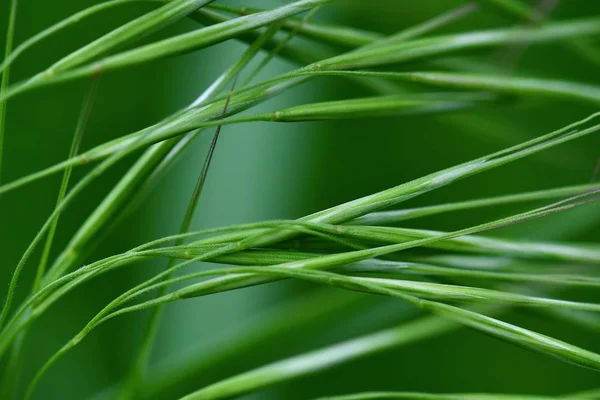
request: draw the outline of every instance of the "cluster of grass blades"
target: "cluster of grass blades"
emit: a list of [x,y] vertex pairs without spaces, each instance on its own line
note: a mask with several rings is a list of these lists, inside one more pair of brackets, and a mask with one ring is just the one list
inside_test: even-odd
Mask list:
[[[467,58],[474,50],[510,50],[540,43],[568,48],[579,62],[598,67],[600,51],[589,39],[600,35],[600,16],[546,22],[546,8],[532,8],[518,0],[490,0],[468,3],[390,35],[344,26],[327,25],[314,21],[318,11],[337,7],[334,0],[296,0],[272,9],[240,8],[207,0],[150,1],[153,10],[128,22],[67,55],[22,82],[9,83],[12,65],[49,37],[102,12],[138,0],[110,0],[82,10],[16,46],[12,46],[17,17],[17,0],[11,0],[0,95],[0,173],[2,166],[6,108],[14,98],[71,81],[88,79],[89,85],[67,160],[11,181],[0,180],[0,196],[6,196],[53,175],[63,174],[56,206],[13,267],[0,314],[0,358],[3,366],[2,398],[48,398],[35,390],[51,368],[104,322],[147,309],[149,313],[143,336],[121,381],[95,394],[94,398],[159,398],[168,388],[235,357],[235,352],[318,319],[329,320],[355,301],[337,297],[329,287],[393,298],[423,316],[380,330],[263,365],[195,388],[181,399],[219,399],[240,396],[355,360],[441,335],[464,326],[579,367],[600,371],[600,353],[502,319],[509,310],[529,310],[552,320],[598,332],[600,328],[600,303],[563,298],[568,289],[600,288],[600,244],[556,241],[521,241],[495,236],[493,230],[548,217],[599,200],[600,183],[589,183],[409,208],[400,203],[588,136],[599,134],[600,112],[574,119],[570,124],[488,154],[294,220],[283,219],[194,231],[192,222],[223,126],[238,124],[295,122],[414,115],[450,115],[528,106],[529,102],[565,102],[595,110],[600,103],[600,85],[566,78],[505,74],[495,65],[482,65]],[[246,51],[191,103],[153,125],[84,150],[79,149],[101,75],[210,47],[230,39],[247,43]],[[262,285],[286,279],[309,282],[324,288],[322,293],[293,300],[264,315],[261,332],[237,336],[231,345],[199,360],[181,359],[165,367],[147,368],[165,304]],[[198,136],[210,134],[213,138],[178,232],[108,257],[90,260],[91,251],[123,218],[140,206],[171,166]],[[23,344],[47,311],[91,280],[123,268],[135,268],[149,260],[167,260],[164,270],[137,284],[108,303],[42,365],[30,366],[37,371],[23,391],[17,383],[27,356]],[[50,258],[60,215],[113,166],[133,156],[137,158],[76,231],[54,259]],[[300,85],[327,78],[362,86],[369,94],[361,97],[329,100],[278,108],[268,112],[254,110],[257,106]],[[406,220],[418,225],[418,219],[509,205],[528,208],[474,225],[446,231],[400,227]],[[515,394],[435,394],[411,392],[369,392],[322,398],[346,400],[379,399],[459,400],[547,399],[556,397]],[[503,28],[443,34],[436,32],[472,16],[475,11],[504,14],[514,22]],[[185,17],[201,24],[194,30],[140,45],[137,40]],[[280,57],[298,66],[285,73],[257,81],[267,62]],[[598,399],[600,392],[564,393],[564,399]],[[16,293],[20,284],[32,289],[21,302]],[[86,167],[79,180],[70,185],[72,171]],[[206,268],[189,272],[185,267],[205,262]],[[33,282],[24,282],[24,271],[32,271]],[[33,256],[38,249],[42,253],[36,269]],[[260,64],[253,63],[261,52],[267,54]],[[283,322],[285,314],[299,317]]]

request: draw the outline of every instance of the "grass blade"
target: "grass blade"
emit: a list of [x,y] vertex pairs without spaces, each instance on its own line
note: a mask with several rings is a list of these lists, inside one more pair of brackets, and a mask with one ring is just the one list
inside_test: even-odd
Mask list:
[[213,0],[173,0],[159,8],[124,25],[116,29],[67,56],[63,58],[51,66],[42,74],[53,75],[71,69],[92,60],[132,41],[140,38],[176,21]]
[[0,96],[0,101],[4,101],[11,96],[34,88],[71,80],[92,75],[101,71],[109,71],[155,60],[199,49],[227,40],[243,33],[248,32],[311,9],[311,8],[327,3],[333,0],[301,0],[266,12],[239,18],[173,37],[117,54],[78,68],[66,70],[64,69],[74,63],[80,64],[80,54],[58,62],[48,72],[41,73],[22,84],[18,84]]
[[600,30],[599,19],[591,18],[583,20],[554,23],[550,23],[537,28],[521,28],[493,30],[426,38],[402,43],[361,49],[325,60],[317,62],[306,69],[325,69],[330,70],[355,69],[420,60],[427,57],[450,54],[460,51],[473,50],[508,43],[553,41],[576,37],[583,37],[597,34]]
[[600,189],[600,184],[590,184],[586,185],[580,185],[530,192],[479,199],[409,209],[375,212],[355,219],[349,222],[350,224],[361,225],[389,225],[411,219],[442,214],[442,213],[475,209],[476,208],[486,207],[524,202],[561,198],[572,196]]
[[[7,26],[6,31],[6,37],[4,55],[5,60],[8,58],[12,50],[16,20],[18,0],[11,0]],[[6,101],[0,101],[0,183],[2,180],[3,151],[4,145],[6,110]],[[3,74],[0,82],[0,95],[5,93],[9,84],[10,76],[10,69],[7,68],[0,71]]]
[[131,3],[139,0],[110,0],[89,7],[66,18],[26,40],[18,46],[8,55],[5,58],[0,66],[0,72],[9,67],[21,54],[40,42],[58,32],[70,26],[80,22],[102,11],[125,4]]

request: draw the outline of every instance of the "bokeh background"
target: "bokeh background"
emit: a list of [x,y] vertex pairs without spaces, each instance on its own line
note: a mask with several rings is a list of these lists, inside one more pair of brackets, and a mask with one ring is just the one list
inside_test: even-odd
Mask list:
[[[257,123],[224,127],[193,227],[197,229],[244,222],[297,217],[392,186],[556,129],[596,111],[593,107],[564,101],[529,100],[518,104],[438,116],[389,117],[376,119],[288,124]],[[286,357],[397,324],[414,316],[414,311],[398,301],[291,282],[284,282],[180,302],[167,306],[151,362],[148,399],[172,399],[220,379]],[[379,354],[247,396],[253,399],[304,399],[322,395],[371,390],[450,392],[516,392],[554,395],[594,387],[598,382],[597,374],[513,346],[464,328],[452,333]],[[148,126],[189,103],[241,54],[246,45],[232,40],[209,49],[102,76],[83,144],[84,149]],[[29,92],[8,102],[3,182],[7,182],[65,159],[89,80]],[[113,386],[123,377],[139,342],[148,313],[140,313],[106,323],[55,365],[41,382],[36,399],[82,399]],[[589,182],[600,151],[600,137],[589,137],[460,182],[405,204],[413,206]],[[98,259],[166,235],[176,233],[203,162],[210,135],[203,135],[192,145],[142,206],[114,229],[87,260]],[[85,324],[105,303],[165,265],[161,261],[131,267],[99,278],[72,293],[37,321],[26,344],[27,360],[20,383],[21,388],[48,357]],[[4,295],[11,273],[23,251],[54,207],[61,176],[54,176],[0,197],[0,294]],[[461,4],[455,0],[367,1],[340,0],[320,11],[314,19],[388,33],[399,31]],[[151,4],[134,3],[115,8],[55,36],[23,55],[12,70],[12,82],[21,81],[105,32],[155,7]],[[594,204],[537,221],[503,229],[492,234],[525,239],[555,239],[597,242],[600,231],[600,208]],[[559,44],[533,46],[525,52],[514,73],[598,83],[598,69],[583,62]],[[57,253],[139,154],[119,164],[87,190],[61,217],[53,254]],[[19,1],[16,29],[17,44],[55,22],[96,2],[92,0],[63,0],[59,2]],[[267,110],[307,102],[367,95],[369,91],[343,79],[322,79],[287,92],[259,108]],[[531,313],[514,313],[504,318],[599,352],[597,336]],[[468,226],[523,209],[515,206],[478,210],[409,222],[405,226],[449,230]],[[450,32],[515,25],[515,19],[485,7],[441,31]],[[308,316],[299,328],[285,328],[301,315],[284,312],[290,303],[308,300],[318,308],[322,300],[340,303],[332,314]],[[600,10],[598,1],[572,0],[560,2],[552,16],[553,20],[596,15]],[[146,43],[199,27],[194,21],[183,20],[142,40]],[[499,50],[473,54],[471,61],[484,65],[501,65]],[[38,252],[21,278],[18,301],[29,292]],[[274,59],[260,76],[267,77],[294,68],[290,62]],[[1,43],[4,39],[9,0],[0,0]],[[265,7],[280,5],[283,1],[263,0],[256,2],[222,2]],[[79,179],[87,168],[78,168],[72,179]],[[574,293],[591,299],[594,293]]]

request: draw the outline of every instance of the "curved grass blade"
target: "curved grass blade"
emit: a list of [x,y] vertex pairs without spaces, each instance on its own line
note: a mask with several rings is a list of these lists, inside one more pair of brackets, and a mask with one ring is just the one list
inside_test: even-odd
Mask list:
[[222,121],[224,123],[234,123],[254,121],[291,122],[338,119],[373,117],[383,115],[399,115],[451,111],[476,106],[480,104],[484,105],[495,99],[484,94],[455,94],[437,93],[428,95],[397,95],[370,97],[355,99],[321,102],[292,107],[269,113]]
[[[4,55],[5,60],[8,58],[12,50],[16,20],[16,17],[18,0],[11,0],[6,31],[6,35]],[[0,183],[2,180],[2,170],[4,146],[6,112],[6,101],[0,101]],[[0,95],[4,94],[8,87],[10,78],[10,69],[0,70],[2,77],[0,83]]]
[[41,74],[48,75],[53,75],[73,68],[90,61],[97,57],[126,44],[134,40],[136,40],[180,19],[192,12],[214,0],[172,0],[159,8],[125,24],[58,61]]
[[[459,252],[481,253],[511,256],[521,258],[563,261],[596,265],[600,265],[600,247],[593,245],[576,245],[572,246],[558,243],[518,241],[477,236],[470,236],[450,239],[442,242],[437,242],[427,246],[433,248]],[[349,238],[359,239],[375,243],[400,243],[443,235],[447,232],[389,227],[337,226],[338,232]]]
[[[18,342],[15,346],[5,367],[5,372],[4,376],[0,381],[0,397],[12,398],[17,385],[20,367],[19,362],[19,350],[22,344]],[[11,0],[6,31],[6,36],[4,54],[4,61],[8,58],[12,50],[15,30],[18,0]],[[0,184],[2,181],[2,175],[5,131],[6,125],[6,102],[0,102]],[[0,82],[0,94],[4,93],[9,84],[10,78],[10,68],[0,69],[2,76]]]
[[360,78],[376,78],[388,80],[398,80],[422,84],[430,86],[468,90],[487,90],[503,94],[522,96],[530,96],[565,99],[574,101],[585,102],[596,105],[600,102],[600,87],[577,82],[506,76],[497,76],[439,72],[410,72],[404,73],[386,72],[330,70],[332,71],[309,70],[301,70],[296,74],[292,73],[291,76],[338,76]]
[[325,60],[320,61],[306,68],[309,69],[338,70],[349,69],[355,69],[401,63],[423,59],[427,57],[450,54],[459,51],[473,50],[508,43],[556,41],[574,37],[582,37],[594,35],[600,32],[599,20],[594,18],[575,21],[549,23],[543,26],[535,28],[520,28],[493,30],[425,38],[402,43],[361,49]]
[[569,197],[600,189],[600,184],[590,184],[586,185],[580,185],[522,193],[451,203],[408,209],[374,212],[355,219],[347,223],[357,225],[389,225],[411,219],[442,214],[442,213],[467,210],[478,208],[517,203]]
[[142,0],[110,0],[89,7],[70,16],[42,31],[28,39],[15,48],[11,53],[7,55],[0,66],[0,72],[7,68],[23,53],[43,40],[64,29],[70,26],[78,23],[102,11],[118,6]]
[[549,96],[572,99],[578,99],[585,102],[600,103],[600,88],[590,85],[561,81],[547,81],[545,86],[540,85],[536,79],[528,78],[512,78],[489,76],[481,76],[466,74],[461,74],[438,72],[416,72],[405,75],[406,80],[423,84],[440,87],[448,87],[464,89],[478,89],[491,90],[495,92],[515,94],[520,95],[526,93],[529,95],[535,94],[544,97]]
[[41,73],[21,84],[17,84],[0,96],[0,101],[4,101],[11,96],[34,88],[84,77],[97,73],[126,67],[203,48],[229,39],[246,32],[251,31],[326,3],[333,0],[299,0],[299,1],[265,12],[235,19],[146,45],[108,57],[84,66],[73,69],[65,70],[65,68],[75,62],[79,63],[79,55],[58,62],[46,72]]
[[[83,104],[77,124],[69,152],[69,158],[74,157],[79,151],[80,144],[88,122],[96,90],[98,77],[93,79],[90,89]],[[54,219],[49,229],[46,242],[44,247],[34,282],[33,288],[34,292],[40,289],[41,282],[45,272],[51,249],[55,232],[57,228],[60,215],[59,213]],[[66,194],[72,170],[72,166],[64,170],[65,171],[62,179],[56,204],[60,205]]]

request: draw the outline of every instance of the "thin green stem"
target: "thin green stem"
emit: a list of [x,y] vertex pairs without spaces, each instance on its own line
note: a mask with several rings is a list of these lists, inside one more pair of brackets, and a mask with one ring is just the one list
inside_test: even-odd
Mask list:
[[[98,80],[98,77],[93,77],[91,86],[82,107],[69,152],[69,158],[74,157],[78,152],[89,118],[93,104]],[[36,275],[33,288],[34,292],[40,289],[41,282],[46,270],[46,266],[49,258],[56,229],[57,229],[60,214],[57,214],[51,224]],[[56,204],[57,206],[61,204],[66,194],[72,170],[72,166],[65,170],[63,175]]]
[[[11,0],[10,9],[8,17],[4,55],[5,60],[9,57],[12,50],[15,29],[16,19],[18,0]],[[5,132],[6,116],[6,100],[0,100],[0,184],[2,180],[3,153]],[[2,76],[0,84],[0,94],[4,94],[8,87],[10,78],[10,68],[6,68],[2,71]]]

